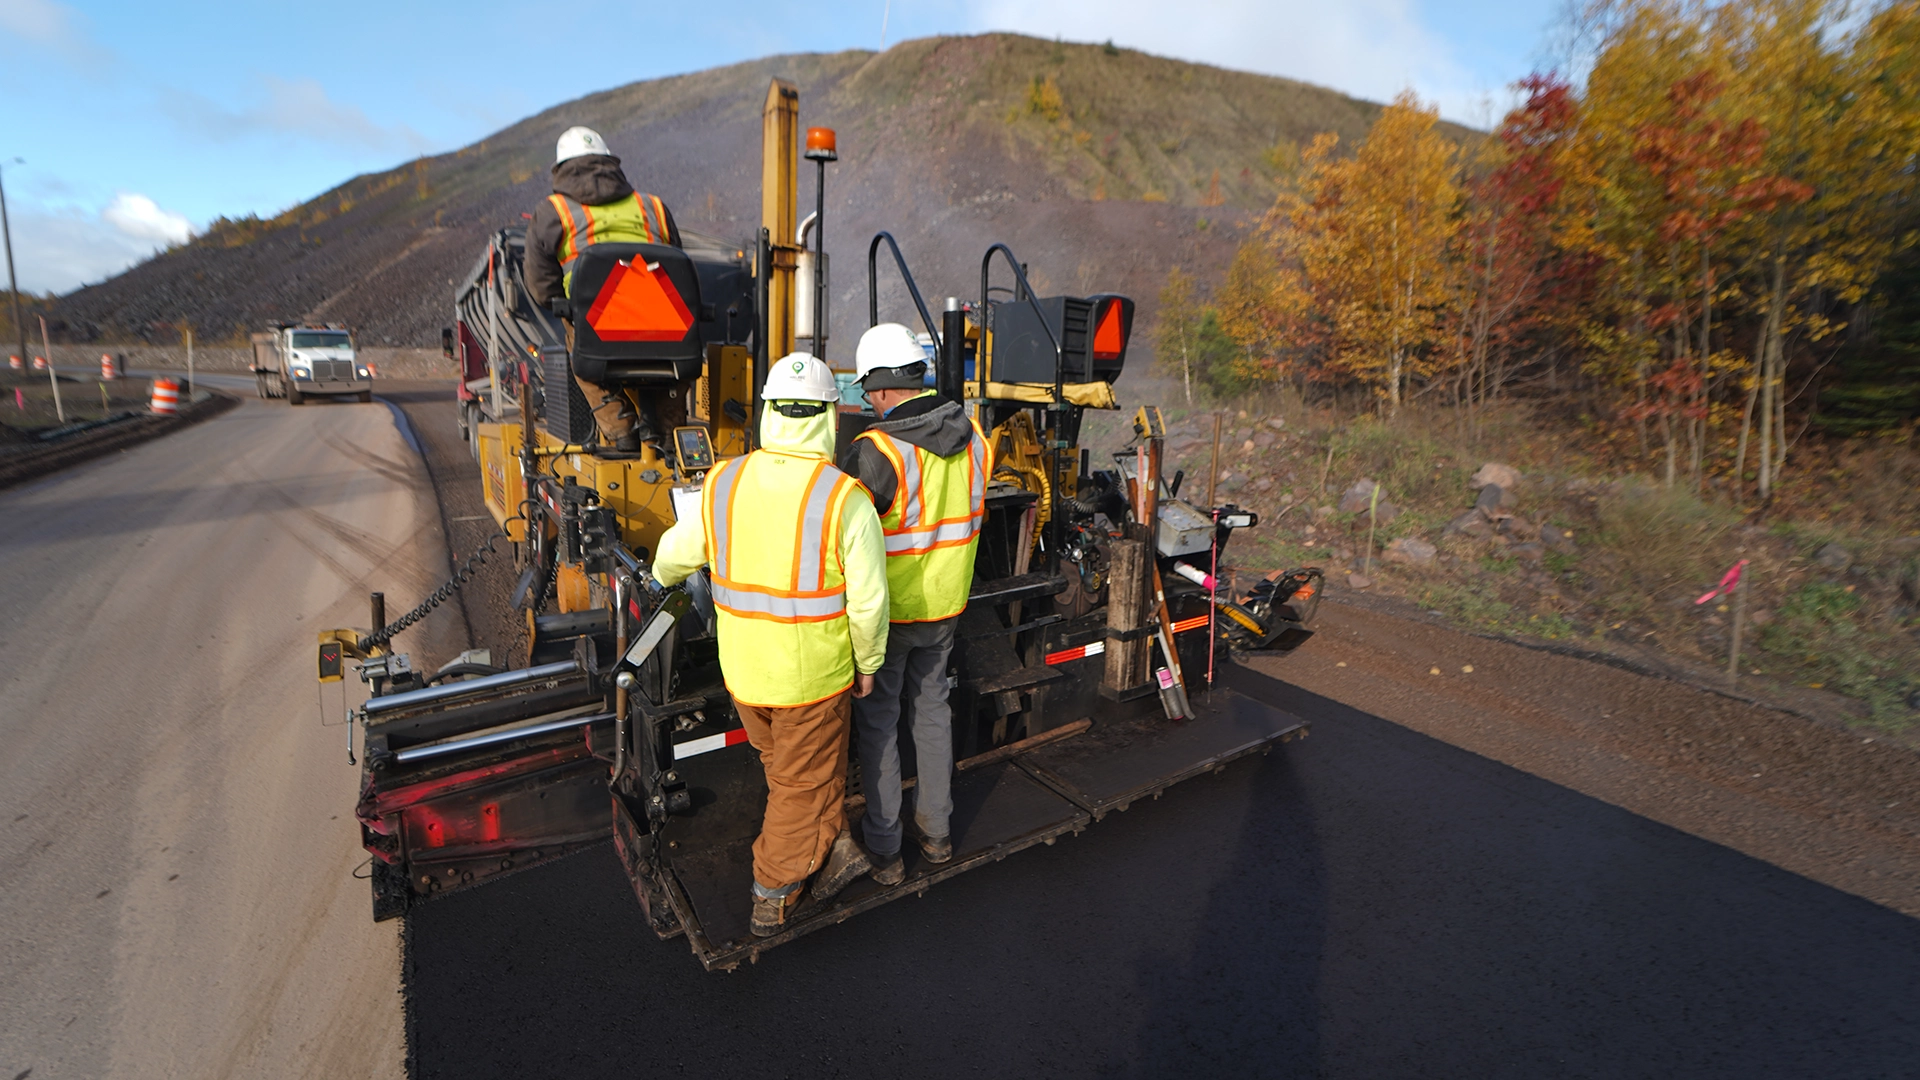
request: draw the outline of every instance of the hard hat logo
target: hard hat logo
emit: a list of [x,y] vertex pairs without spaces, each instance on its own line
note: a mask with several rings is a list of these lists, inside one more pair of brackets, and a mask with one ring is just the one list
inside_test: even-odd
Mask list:
[[793,353],[784,358],[770,370],[761,396],[768,401],[800,401],[833,402],[839,400],[839,389],[828,366],[809,353]]

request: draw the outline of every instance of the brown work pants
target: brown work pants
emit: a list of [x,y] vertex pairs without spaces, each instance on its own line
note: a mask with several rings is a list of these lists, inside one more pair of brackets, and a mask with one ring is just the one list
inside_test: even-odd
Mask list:
[[801,881],[823,866],[831,846],[843,828],[852,694],[851,688],[821,702],[797,707],[761,707],[735,702],[752,746],[760,753],[767,780],[768,796],[762,829],[753,846],[753,874],[762,887],[776,890]]

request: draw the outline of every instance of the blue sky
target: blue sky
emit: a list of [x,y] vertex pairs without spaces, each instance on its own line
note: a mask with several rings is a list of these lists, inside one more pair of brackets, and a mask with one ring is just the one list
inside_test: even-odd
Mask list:
[[737,0],[721,9],[707,4],[436,2],[131,3],[124,0],[0,0],[0,153],[22,289],[64,291],[105,278],[219,215],[271,214],[359,173],[465,145],[528,114],[592,90],[782,52],[875,48],[904,38],[998,30],[1119,44],[1167,56],[1298,78],[1380,101],[1408,85],[1453,119],[1487,125],[1504,104],[1506,85],[1541,63],[1559,0],[1186,0],[842,0],[829,4]]

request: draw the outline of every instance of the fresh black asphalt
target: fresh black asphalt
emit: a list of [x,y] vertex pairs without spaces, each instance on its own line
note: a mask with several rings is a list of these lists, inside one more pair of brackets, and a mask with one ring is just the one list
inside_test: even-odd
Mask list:
[[410,1056],[416,1077],[1162,1077],[1920,1077],[1920,922],[1296,688],[1259,679],[1262,696],[1314,723],[1311,738],[1178,786],[1053,847],[1036,848],[788,945],[731,974],[706,974],[682,944],[648,933],[610,845],[418,908],[407,921]]

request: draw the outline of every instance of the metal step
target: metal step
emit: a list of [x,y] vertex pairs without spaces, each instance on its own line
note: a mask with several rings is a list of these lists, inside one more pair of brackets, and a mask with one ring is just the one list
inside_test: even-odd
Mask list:
[[[1306,733],[1306,724],[1290,714],[1223,686],[1195,697],[1196,717],[1173,723],[1151,715],[1135,719],[1094,720],[1083,733],[1043,744],[955,775],[953,789],[955,859],[937,867],[909,853],[905,883],[888,889],[862,878],[825,905],[805,901],[783,933],[759,940],[749,933],[752,848],[764,811],[766,791],[758,761],[747,753],[717,754],[692,760],[682,771],[696,797],[693,812],[671,818],[652,842],[656,877],[640,858],[623,855],[637,894],[670,907],[672,918],[655,924],[665,937],[669,926],[684,932],[692,951],[708,970],[728,970],[779,945],[903,896],[919,895],[932,885],[1032,846],[1050,844],[1169,786]],[[625,820],[616,827],[634,844],[647,843],[644,821]],[[616,799],[615,815],[631,815]],[[1028,872],[1046,873],[1045,864],[1034,864]]]

